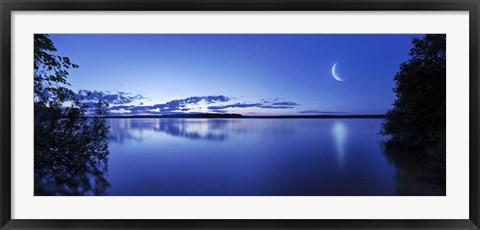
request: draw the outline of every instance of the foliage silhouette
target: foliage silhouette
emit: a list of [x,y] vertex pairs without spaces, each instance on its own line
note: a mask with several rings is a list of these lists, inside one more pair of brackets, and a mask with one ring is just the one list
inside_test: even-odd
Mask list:
[[412,43],[414,47],[410,51],[411,59],[401,64],[400,70],[395,76],[396,85],[394,89],[397,97],[394,103],[394,108],[387,112],[381,133],[385,135],[391,135],[392,137],[386,144],[387,149],[389,145],[401,145],[407,149],[415,150],[414,152],[439,159],[444,161],[446,153],[445,147],[446,131],[446,35],[443,34],[427,35],[423,39],[415,38]]
[[69,74],[68,70],[79,66],[71,63],[69,57],[62,57],[54,54],[57,50],[48,35],[36,34],[34,38],[34,195],[103,195],[109,184],[105,177],[107,171],[108,151],[107,135],[109,131],[105,120],[107,104],[99,101],[96,106],[94,114],[91,118],[86,118],[87,106],[80,103],[68,86],[67,78]]

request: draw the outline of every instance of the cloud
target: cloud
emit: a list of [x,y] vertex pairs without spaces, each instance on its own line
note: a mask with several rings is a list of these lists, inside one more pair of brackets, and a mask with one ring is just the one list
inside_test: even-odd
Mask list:
[[259,107],[263,105],[260,103],[234,103],[236,104],[232,104],[220,106],[211,106],[207,107],[208,109],[213,110],[221,110],[229,108],[244,108]]
[[114,110],[110,109],[109,112],[111,113],[120,114],[131,113],[131,111],[124,109],[120,109]]
[[217,113],[227,113],[227,111],[222,109],[211,109],[208,111],[212,112]]
[[328,111],[314,110],[313,110],[303,110],[305,111],[300,111],[297,113],[306,114],[340,114],[345,112],[332,111]]
[[109,109],[116,110],[124,109],[126,110],[130,110],[132,114],[170,114],[182,112],[186,112],[192,110],[191,108],[187,108],[187,106],[199,104],[201,102],[205,102],[206,104],[210,104],[222,102],[227,102],[231,100],[231,98],[226,96],[220,95],[215,96],[198,96],[190,97],[183,99],[179,99],[170,101],[165,103],[148,106],[143,106],[123,105],[113,106]]
[[240,102],[227,104],[235,98],[222,95],[208,96],[194,96],[181,99],[176,99],[163,103],[151,105],[144,105],[140,100],[146,98],[139,94],[134,95],[129,93],[121,92],[114,93],[110,92],[80,90],[76,97],[85,104],[89,105],[92,109],[99,99],[110,104],[108,111],[114,114],[128,114],[132,115],[139,114],[163,115],[172,114],[190,113],[198,111],[199,105],[201,106],[206,104],[207,111],[203,110],[203,112],[224,113],[229,113],[228,109],[239,108],[251,108],[274,109],[292,109],[299,105],[298,103],[287,101],[278,101],[278,98],[268,100],[264,99],[259,100],[259,102]]
[[79,92],[75,95],[77,99],[86,104],[90,106],[94,105],[96,103],[100,100],[108,103],[112,105],[128,104],[138,100],[144,99],[146,98],[139,94],[135,95],[129,94],[131,93],[121,92],[100,91],[92,90],[94,91],[84,90],[79,90]]
[[230,108],[250,108],[257,107],[255,108],[274,109],[289,109],[294,108],[299,105],[299,104],[292,102],[277,102],[269,104],[267,100],[262,100],[262,103],[238,103],[226,105],[218,106],[209,106],[208,109],[213,110],[222,110]]
[[274,102],[276,103],[272,103],[272,105],[281,106],[297,106],[300,104],[293,102]]
[[216,103],[221,102],[226,102],[230,101],[230,98],[222,95],[218,95],[220,96],[197,96],[185,98],[186,99],[174,100],[170,101],[164,104],[159,104],[155,105],[157,109],[158,108],[164,108],[164,109],[168,107],[168,109],[177,110],[184,107],[188,105],[193,105],[197,104],[202,101],[204,101],[208,104]]

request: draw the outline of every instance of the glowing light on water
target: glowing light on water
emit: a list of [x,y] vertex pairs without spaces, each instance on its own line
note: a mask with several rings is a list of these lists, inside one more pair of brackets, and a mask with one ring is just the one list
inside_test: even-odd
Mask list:
[[339,168],[342,170],[344,165],[345,157],[345,142],[347,135],[347,127],[340,121],[336,121],[333,125],[331,130],[333,138],[334,138],[336,147],[336,151],[337,159],[339,164]]

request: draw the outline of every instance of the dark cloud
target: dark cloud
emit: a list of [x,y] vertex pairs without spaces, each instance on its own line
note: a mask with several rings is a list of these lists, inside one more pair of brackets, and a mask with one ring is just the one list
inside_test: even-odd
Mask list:
[[300,111],[297,113],[306,114],[341,114],[345,112],[329,111],[313,110],[303,110],[305,111]]
[[259,108],[272,109],[289,109],[299,105],[299,104],[292,102],[277,102],[269,104],[264,100],[261,101],[264,103],[238,103],[220,106],[212,106],[208,107],[208,109],[213,110],[223,110],[229,108],[250,108],[255,107]]
[[[165,103],[150,105],[143,105],[143,102],[138,102],[138,100],[146,98],[138,94],[133,95],[123,92],[114,93],[108,92],[93,91],[81,90],[76,96],[84,103],[92,107],[100,100],[110,103],[109,112],[117,114],[171,114],[178,114],[192,112],[196,110],[190,107],[196,105],[202,102],[205,104],[223,103],[231,101],[233,98],[222,95],[210,96],[194,96],[182,99],[171,100]],[[210,111],[208,112],[221,113],[227,113],[229,108],[252,108],[275,109],[289,109],[294,108],[300,104],[288,101],[280,101],[276,98],[272,100],[263,99],[256,103],[238,103],[219,105],[211,105],[206,108]]]
[[191,105],[195,105],[203,101],[208,104],[216,103],[221,102],[227,102],[231,100],[230,98],[222,95],[216,96],[200,96],[190,97],[183,99],[174,100],[161,104],[157,104],[150,106],[129,106],[125,105],[113,106],[109,109],[114,110],[127,110],[131,112],[129,113],[136,114],[174,114],[179,111],[184,112],[190,111],[191,109],[185,106]]
[[108,91],[97,91],[95,90],[91,91],[87,90],[80,90],[76,95],[77,99],[86,104],[90,106],[96,103],[100,100],[104,102],[108,102],[109,104],[114,105],[128,104],[138,100],[145,99],[141,94],[133,95],[129,93],[123,92],[116,92],[116,93]]
[[169,109],[173,107],[173,110],[177,110],[188,105],[192,105],[197,104],[202,101],[204,101],[208,104],[216,103],[221,102],[228,102],[231,98],[221,95],[218,96],[203,96],[199,97],[199,96],[190,97],[185,99],[175,100],[170,101],[164,104],[159,104],[155,105],[157,109],[158,108],[164,109],[168,107]]
[[261,107],[259,108],[272,109],[288,109],[295,108],[295,106],[287,106],[271,105],[263,105],[258,107]]
[[244,108],[259,107],[263,105],[260,103],[234,103],[236,104],[232,104],[220,106],[209,106],[208,109],[213,110],[221,110],[229,108]]
[[297,106],[300,104],[293,102],[275,102],[273,103],[272,104],[272,105],[283,106]]
[[215,113],[227,113],[227,111],[222,109],[211,109],[208,111]]

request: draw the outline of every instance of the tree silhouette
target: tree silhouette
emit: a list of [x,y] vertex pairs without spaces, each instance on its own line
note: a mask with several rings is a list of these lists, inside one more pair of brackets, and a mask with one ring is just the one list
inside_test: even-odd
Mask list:
[[414,47],[410,51],[410,60],[401,64],[400,70],[395,76],[396,85],[394,91],[397,96],[392,110],[388,111],[381,133],[385,135],[391,135],[392,137],[388,142],[391,144],[399,144],[406,148],[421,150],[416,152],[431,156],[443,160],[445,159],[446,119],[446,35],[427,35],[421,39],[415,38],[412,43]]
[[62,57],[54,54],[57,50],[48,35],[36,34],[34,38],[34,195],[102,195],[109,185],[104,175],[107,169],[108,144],[107,140],[108,128],[105,123],[106,104],[99,101],[95,109],[94,118],[86,118],[87,106],[82,104],[68,87],[67,78],[69,74],[68,69],[78,68],[78,65],[71,63],[69,57]]

